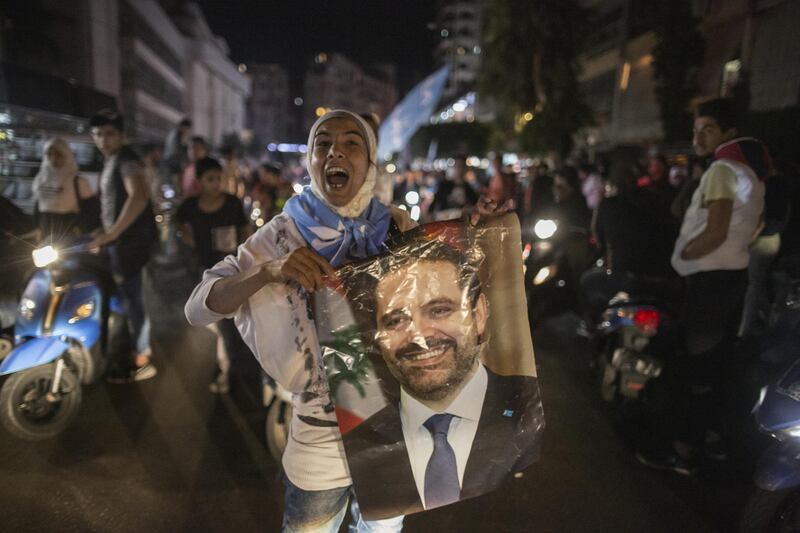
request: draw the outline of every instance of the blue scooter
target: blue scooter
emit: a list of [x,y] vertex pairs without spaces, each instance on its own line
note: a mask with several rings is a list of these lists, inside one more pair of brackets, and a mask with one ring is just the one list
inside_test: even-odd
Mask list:
[[23,440],[39,440],[53,437],[65,429],[77,417],[82,401],[81,385],[92,383],[104,374],[112,342],[126,329],[124,313],[120,300],[113,294],[114,286],[104,255],[91,253],[85,248],[89,240],[84,239],[73,246],[59,250],[49,245],[33,251],[34,264],[38,268],[29,279],[18,306],[14,332],[14,349],[0,362],[0,376],[8,376],[0,389],[0,421],[9,432]]
[[761,361],[773,366],[793,361],[787,370],[776,380],[762,390],[754,411],[758,428],[776,439],[760,458],[755,471],[753,491],[742,512],[739,531],[747,532],[776,531],[800,531],[800,277],[795,275],[780,298],[782,309],[775,323],[766,336],[769,342],[760,357]]
[[740,530],[749,532],[774,531],[800,531],[800,361],[798,359],[778,381],[764,390],[756,411],[756,420],[761,430],[770,433],[776,440],[762,455],[758,463],[754,477],[754,489],[742,512]]

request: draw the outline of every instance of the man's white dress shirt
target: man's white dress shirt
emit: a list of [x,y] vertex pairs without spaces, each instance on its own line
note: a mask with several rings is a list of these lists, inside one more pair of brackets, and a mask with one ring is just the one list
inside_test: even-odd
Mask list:
[[[447,439],[455,454],[458,472],[459,486],[463,486],[463,479],[467,462],[478,427],[488,381],[487,371],[480,363],[476,371],[451,404],[444,412],[454,415],[449,427]],[[437,413],[420,402],[401,389],[400,415],[404,438],[415,482],[421,500],[425,506],[424,487],[425,473],[428,462],[433,452],[433,439],[429,431],[423,425],[426,420]]]

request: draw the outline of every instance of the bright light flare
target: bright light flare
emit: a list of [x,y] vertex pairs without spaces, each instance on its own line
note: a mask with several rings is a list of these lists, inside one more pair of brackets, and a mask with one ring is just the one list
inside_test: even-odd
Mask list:
[[416,206],[419,202],[420,198],[419,193],[415,191],[408,191],[405,196],[405,202],[408,204],[412,206]]
[[543,219],[536,222],[534,226],[534,232],[537,237],[541,239],[548,239],[552,237],[556,232],[558,226],[556,222],[552,220]]
[[32,252],[33,261],[36,267],[42,268],[58,260],[59,256],[58,251],[49,245],[42,248],[37,249]]
[[414,221],[418,221],[420,217],[421,213],[421,209],[418,205],[414,205],[411,209],[410,214],[410,218]]
[[555,268],[548,266],[549,267],[544,267],[539,270],[533,280],[533,285],[537,286],[542,284],[552,277],[553,273],[554,275]]

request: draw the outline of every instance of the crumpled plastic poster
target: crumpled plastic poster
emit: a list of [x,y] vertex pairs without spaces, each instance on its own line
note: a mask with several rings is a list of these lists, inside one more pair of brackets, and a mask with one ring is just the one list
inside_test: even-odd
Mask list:
[[315,313],[331,393],[360,510],[366,519],[373,520],[418,512],[487,493],[538,459],[544,423],[524,294],[519,223],[514,215],[505,215],[475,229],[462,221],[437,222],[390,238],[385,254],[341,267],[328,289],[316,296]]

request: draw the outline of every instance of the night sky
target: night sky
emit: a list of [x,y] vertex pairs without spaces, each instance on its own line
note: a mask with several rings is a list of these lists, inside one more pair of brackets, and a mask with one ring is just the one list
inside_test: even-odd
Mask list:
[[232,59],[237,62],[249,62],[279,63],[289,69],[293,82],[293,90],[298,91],[306,65],[319,52],[341,52],[361,65],[377,62],[392,63],[398,67],[398,86],[402,95],[434,69],[433,53],[439,35],[427,26],[435,20],[435,2],[431,0],[282,0],[245,0],[232,2],[224,0],[199,0],[211,30],[226,39],[230,47]]

